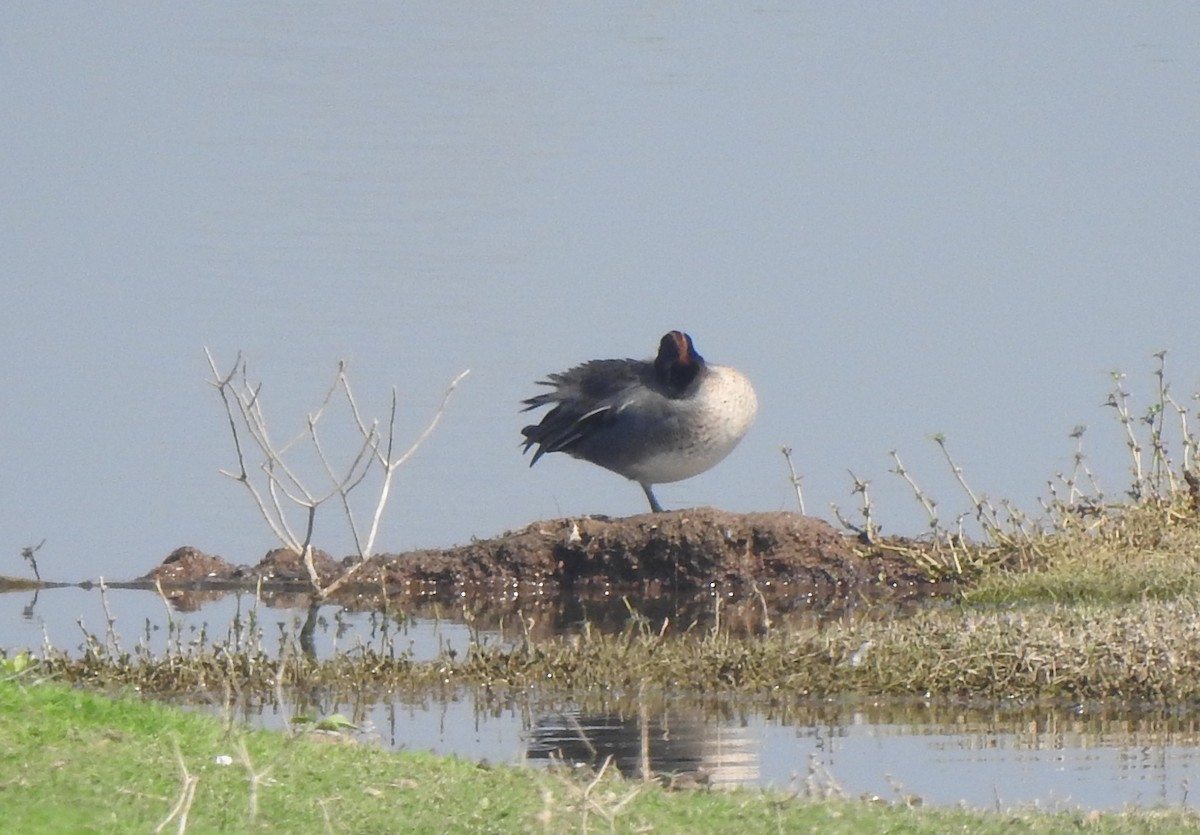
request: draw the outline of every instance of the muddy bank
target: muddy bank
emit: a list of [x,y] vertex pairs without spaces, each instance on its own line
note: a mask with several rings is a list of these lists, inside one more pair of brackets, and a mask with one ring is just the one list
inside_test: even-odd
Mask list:
[[[890,590],[907,595],[934,590],[933,579],[911,552],[922,544],[901,540],[870,546],[841,534],[826,522],[785,512],[737,514],[706,508],[614,519],[600,516],[539,521],[520,530],[453,548],[378,555],[357,570],[343,591],[350,594],[455,591],[483,592],[516,589],[638,590],[647,593],[716,587],[800,595],[819,600]],[[191,547],[179,548],[137,582],[172,588],[264,587],[300,591],[309,589],[307,569],[295,552],[276,548],[255,566],[239,566]],[[323,586],[332,582],[356,565],[353,557],[338,561],[319,549],[313,560]]]

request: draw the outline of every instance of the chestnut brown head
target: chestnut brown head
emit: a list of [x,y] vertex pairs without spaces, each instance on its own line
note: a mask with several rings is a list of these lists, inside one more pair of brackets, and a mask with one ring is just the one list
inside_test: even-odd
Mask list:
[[691,337],[687,334],[679,331],[671,331],[662,337],[654,366],[656,377],[673,397],[682,394],[701,372],[704,366],[704,359],[695,351]]

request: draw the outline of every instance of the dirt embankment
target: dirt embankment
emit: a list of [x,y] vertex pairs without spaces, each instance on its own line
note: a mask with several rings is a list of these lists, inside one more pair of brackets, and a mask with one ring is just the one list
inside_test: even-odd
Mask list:
[[[823,521],[786,512],[734,514],[707,507],[623,518],[583,517],[540,521],[514,532],[454,548],[378,555],[356,571],[350,587],[387,592],[506,589],[517,587],[585,588],[700,589],[710,585],[770,589],[822,599],[891,588],[907,595],[933,589],[932,579],[919,561],[899,552],[922,548],[911,541],[871,546],[845,536]],[[255,566],[237,566],[188,546],[176,550],[139,581],[166,587],[243,586],[308,587],[308,572],[296,554],[283,548],[271,552]],[[338,561],[318,550],[313,561],[323,584],[331,582],[355,565],[353,557]]]

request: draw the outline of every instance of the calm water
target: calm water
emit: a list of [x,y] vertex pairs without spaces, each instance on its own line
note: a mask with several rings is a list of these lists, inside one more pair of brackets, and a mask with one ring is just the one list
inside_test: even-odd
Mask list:
[[[282,730],[295,716],[345,715],[357,724],[360,738],[397,748],[429,751],[494,762],[542,764],[558,760],[596,765],[608,758],[626,774],[703,772],[713,785],[751,785],[899,799],[913,794],[932,804],[1006,808],[1018,804],[1109,810],[1128,804],[1200,806],[1188,783],[1200,766],[1200,722],[1188,713],[1147,713],[1132,706],[1112,703],[1029,710],[1015,704],[984,708],[925,703],[803,702],[785,706],[719,699],[700,704],[682,694],[594,694],[584,705],[534,692],[485,692],[468,689],[418,697],[386,692],[341,695],[316,689],[297,695],[286,705],[239,705],[237,714],[251,723]],[[0,630],[10,646],[40,647],[44,636],[60,648],[79,647],[86,631],[104,640],[112,612],[115,640],[128,649],[142,640],[159,653],[172,641],[224,641],[233,616],[254,613],[263,628],[265,645],[297,632],[305,610],[255,606],[252,596],[222,598],[191,612],[170,611],[174,638],[168,638],[166,605],[147,592],[60,589],[33,595],[0,596]],[[453,603],[403,620],[326,608],[315,638],[319,656],[388,643],[419,660],[448,649],[465,652],[471,640],[510,641],[519,630],[511,620],[504,633],[465,623]],[[625,605],[616,600],[607,613],[594,607],[588,617],[620,629],[615,613]],[[576,630],[580,625],[569,615],[552,630]],[[225,709],[200,697],[191,704],[219,713]],[[815,624],[822,612],[792,614]],[[690,617],[669,601],[662,608]]]
[[[437,431],[399,475],[379,536],[383,550],[455,545],[556,515],[642,512],[641,490],[600,469],[553,455],[530,471],[518,450],[518,402],[540,376],[592,357],[648,355],[669,328],[689,329],[706,358],[739,366],[758,388],[761,415],[741,447],[714,471],[657,492],[663,504],[761,511],[796,507],[779,447],[792,446],[811,514],[859,506],[848,471],[870,483],[876,521],[889,533],[920,532],[927,521],[887,454],[893,448],[947,521],[971,506],[928,435],[944,432],[974,489],[1032,510],[1049,477],[1071,466],[1073,426],[1090,424],[1084,453],[1110,495],[1125,487],[1129,463],[1123,430],[1103,404],[1112,368],[1126,371],[1143,404],[1153,389],[1151,353],[1164,348],[1180,404],[1200,381],[1200,336],[1190,304],[1200,252],[1200,122],[1193,117],[1200,84],[1200,7],[1195,4],[859,4],[804,2],[698,9],[657,0],[587,4],[279,4],[261,1],[194,4],[8,3],[0,18],[0,148],[7,162],[0,191],[0,350],[4,404],[0,424],[0,575],[24,571],[19,549],[46,539],[41,568],[52,579],[133,578],[183,544],[248,563],[276,544],[242,489],[216,472],[236,464],[202,350],[207,345],[224,367],[244,350],[276,438],[300,432],[344,357],[366,416],[385,418],[392,385],[400,390],[399,438],[414,439],[456,373],[472,369]],[[352,550],[340,513],[318,518],[317,544],[339,557]],[[325,473],[296,462],[317,489]]]

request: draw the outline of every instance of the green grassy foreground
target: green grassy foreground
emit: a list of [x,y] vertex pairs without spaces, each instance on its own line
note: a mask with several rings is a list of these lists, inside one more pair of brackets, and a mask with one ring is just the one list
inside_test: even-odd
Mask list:
[[221,721],[134,698],[113,698],[52,683],[32,684],[28,675],[0,682],[0,817],[5,831],[20,832],[498,832],[822,832],[987,833],[1032,832],[1187,832],[1200,825],[1200,815],[1181,811],[1108,814],[1011,812],[989,813],[926,809],[849,800],[809,800],[753,791],[669,791],[659,786],[606,777],[596,780],[521,767],[490,767],[419,753],[395,753],[367,745],[339,745],[238,728],[228,733]]

